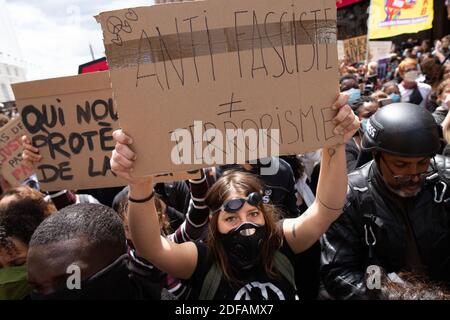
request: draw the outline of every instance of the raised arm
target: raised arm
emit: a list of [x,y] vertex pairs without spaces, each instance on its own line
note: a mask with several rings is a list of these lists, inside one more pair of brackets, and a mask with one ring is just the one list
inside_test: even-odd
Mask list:
[[347,95],[340,95],[334,106],[333,106],[338,112],[332,123],[336,125],[334,133],[343,136],[343,143],[332,147],[324,148],[322,152],[321,167],[315,201],[304,214],[297,218],[293,219],[286,219],[283,223],[283,231],[287,241],[292,250],[297,254],[306,250],[320,238],[320,237],[341,214],[345,202],[347,189],[347,175],[345,151],[345,142],[350,139],[359,127],[359,120],[354,114],[350,107],[346,105],[347,99]]
[[[154,199],[139,203],[130,200],[128,210],[130,231],[133,242],[137,250],[138,254],[150,262],[158,268],[176,278],[185,279],[189,279],[192,275],[195,269],[197,262],[197,248],[193,242],[187,242],[180,244],[169,241],[161,236],[159,223],[155,206]],[[116,146],[111,159],[111,167],[112,171],[129,182],[129,197],[132,199],[142,200],[148,198],[153,191],[153,186],[152,177],[132,177],[131,175],[136,155],[129,147],[132,141],[122,130],[116,130],[113,135],[116,142]]]

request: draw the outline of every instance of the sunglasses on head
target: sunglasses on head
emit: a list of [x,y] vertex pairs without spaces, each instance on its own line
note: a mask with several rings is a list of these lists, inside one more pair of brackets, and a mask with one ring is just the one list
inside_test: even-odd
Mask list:
[[224,211],[230,213],[234,213],[238,211],[243,207],[246,202],[250,205],[256,207],[262,202],[262,197],[260,193],[256,192],[252,192],[245,198],[235,198],[225,201],[222,206],[213,212],[214,213],[221,212],[219,211]]

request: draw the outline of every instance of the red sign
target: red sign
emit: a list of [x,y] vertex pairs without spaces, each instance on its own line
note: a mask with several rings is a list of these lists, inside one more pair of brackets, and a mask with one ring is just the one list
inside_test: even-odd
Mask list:
[[79,66],[79,74],[83,74],[88,73],[100,71],[105,71],[109,69],[106,57],[101,58]]
[[362,2],[362,0],[336,0],[336,4],[337,8],[341,8],[346,6],[360,2]]

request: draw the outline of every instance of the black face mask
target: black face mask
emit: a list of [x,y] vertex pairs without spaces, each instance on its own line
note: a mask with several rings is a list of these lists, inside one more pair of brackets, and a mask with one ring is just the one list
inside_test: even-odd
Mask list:
[[266,233],[266,225],[259,225],[252,223],[243,223],[238,227],[230,231],[226,234],[220,234],[220,238],[227,254],[228,260],[232,267],[237,271],[250,269],[257,265],[259,259],[262,246]]
[[121,256],[114,262],[95,274],[81,282],[81,289],[68,289],[65,285],[53,293],[44,295],[34,292],[31,293],[31,300],[83,300],[122,299],[132,299],[136,298],[136,289],[130,278],[130,272],[127,266],[128,259],[126,254]]

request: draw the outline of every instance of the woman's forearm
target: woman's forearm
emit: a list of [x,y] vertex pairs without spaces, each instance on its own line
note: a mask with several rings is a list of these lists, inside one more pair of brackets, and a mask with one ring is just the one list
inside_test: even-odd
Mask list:
[[[160,232],[160,226],[153,197],[150,201],[142,203],[129,202],[128,212],[129,216],[129,225],[133,243],[141,256],[154,263],[154,259],[153,255],[162,248]],[[136,199],[143,199],[149,196],[153,191],[153,183],[149,178],[148,182],[132,185],[129,188],[129,197]]]
[[315,202],[310,206],[306,212],[299,217],[294,219],[286,219],[283,225],[284,234],[291,248],[296,254],[304,251],[311,247],[340,215],[345,202],[347,186],[347,176],[345,156],[345,145],[338,145],[340,146],[326,148],[322,150],[322,160]]
[[345,144],[335,146],[322,149],[322,157],[321,166],[318,185],[316,193],[316,202],[320,209],[319,210],[325,214],[330,213],[334,213],[334,214],[342,212],[342,208],[344,207],[346,197],[348,180],[347,179],[347,174],[345,150]]

